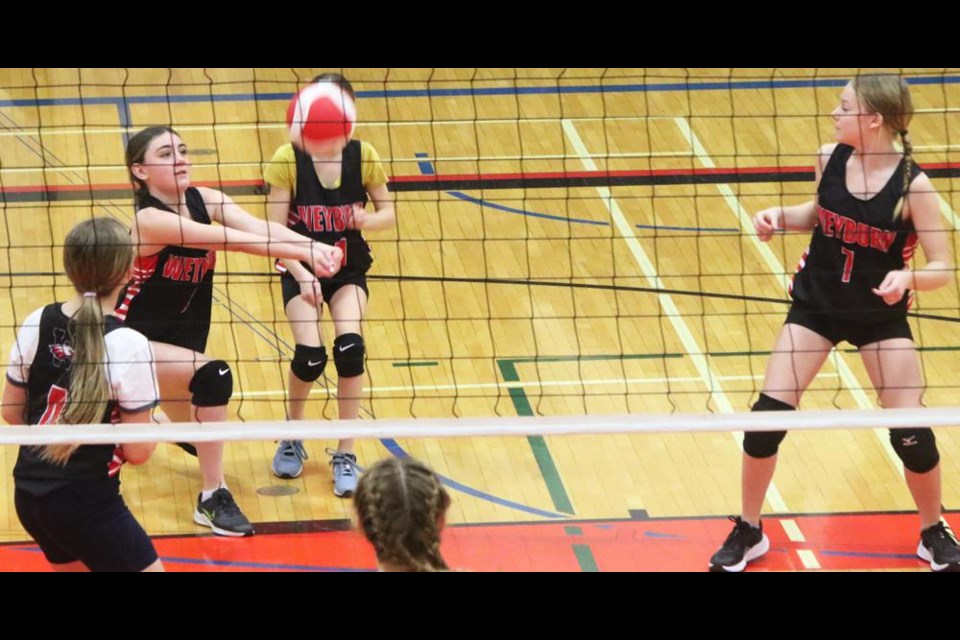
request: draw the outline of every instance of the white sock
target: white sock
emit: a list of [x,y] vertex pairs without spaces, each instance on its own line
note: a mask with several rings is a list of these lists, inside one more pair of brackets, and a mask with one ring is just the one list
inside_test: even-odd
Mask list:
[[219,485],[219,486],[214,489],[206,490],[201,491],[201,501],[205,501],[211,498],[214,493],[221,488],[227,488],[224,482]]

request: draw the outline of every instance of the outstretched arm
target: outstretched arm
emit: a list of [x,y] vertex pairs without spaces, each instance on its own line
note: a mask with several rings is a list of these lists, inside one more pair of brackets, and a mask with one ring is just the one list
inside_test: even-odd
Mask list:
[[[786,207],[774,207],[759,212],[754,218],[755,229],[761,241],[769,241],[777,230],[794,231],[808,231],[816,225],[818,219],[815,199],[799,204]],[[822,147],[819,151],[815,165],[816,185],[818,189],[824,168],[835,148],[835,143]]]
[[330,277],[339,270],[339,249],[314,242],[300,235],[296,242],[278,241],[266,236],[227,227],[216,227],[200,223],[153,208],[146,208],[139,211],[134,219],[133,240],[137,244],[140,255],[154,255],[169,245],[212,250],[231,250],[259,256],[300,260],[313,265],[317,273]]

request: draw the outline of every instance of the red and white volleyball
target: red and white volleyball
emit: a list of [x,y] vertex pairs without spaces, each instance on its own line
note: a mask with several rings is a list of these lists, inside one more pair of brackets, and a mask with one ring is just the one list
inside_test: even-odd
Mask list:
[[322,144],[340,140],[348,140],[352,137],[356,120],[356,108],[354,102],[349,95],[333,82],[321,82],[306,87],[294,96],[288,108],[287,119],[291,141],[303,150],[311,143]]

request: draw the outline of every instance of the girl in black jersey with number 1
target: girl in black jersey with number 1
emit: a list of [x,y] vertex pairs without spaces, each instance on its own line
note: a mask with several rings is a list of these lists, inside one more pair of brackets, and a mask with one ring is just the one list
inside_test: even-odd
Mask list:
[[[358,140],[342,138],[324,143],[309,143],[306,150],[288,143],[278,149],[265,173],[265,181],[271,186],[266,208],[269,218],[318,241],[340,247],[344,253],[342,270],[334,278],[318,281],[318,274],[297,261],[283,260],[285,272],[281,278],[283,301],[296,343],[289,375],[288,419],[303,420],[306,400],[313,383],[322,376],[328,357],[319,330],[319,321],[323,302],[328,305],[335,327],[336,336],[332,346],[332,358],[338,374],[337,394],[340,419],[356,419],[359,415],[366,351],[361,326],[368,302],[367,272],[372,262],[371,251],[360,232],[385,230],[395,226],[395,211],[379,156],[372,146]],[[353,440],[341,440],[331,459],[335,496],[346,497],[353,495],[358,482]],[[293,478],[300,475],[306,452],[300,441],[281,441],[273,460],[272,471],[278,477]],[[350,83],[340,74],[328,73],[314,78],[312,83],[333,83],[352,99],[356,97]]]
[[[125,326],[113,313],[116,296],[130,278],[134,251],[127,228],[111,218],[95,218],[79,224],[68,233],[63,252],[65,270],[77,293],[65,303],[53,303],[35,311],[24,322],[13,345],[3,397],[3,419],[11,424],[33,424],[149,423],[159,396],[150,344],[143,335]],[[163,571],[150,538],[127,508],[120,494],[120,470],[123,463],[141,464],[149,458],[156,445],[152,443],[121,445],[73,445],[21,446],[14,470],[16,511],[25,529],[35,539],[54,571]]]
[[[804,204],[763,210],[753,219],[760,239],[768,242],[776,230],[813,231],[810,247],[803,257],[792,287],[793,304],[769,360],[762,393],[753,411],[789,411],[797,408],[803,395],[834,347],[844,340],[857,347],[883,408],[920,408],[923,388],[919,359],[906,316],[913,291],[929,291],[948,285],[954,276],[948,237],[942,224],[937,193],[929,178],[913,162],[908,127],[914,111],[908,85],[897,75],[875,74],[856,77],[842,90],[839,106],[832,112],[837,143],[822,147],[816,163],[817,198]],[[905,479],[919,511],[921,534],[917,554],[936,571],[960,571],[960,546],[941,519],[941,467],[933,430],[918,427],[890,430],[891,446],[903,462]],[[760,523],[761,509],[776,466],[779,447],[786,432],[753,432],[745,434],[742,477],[742,511],[730,535],[709,563],[712,571],[738,572],[768,551],[769,543]],[[919,242],[928,263],[921,269],[910,269],[908,264]],[[895,139],[902,143],[902,151],[894,146]]]

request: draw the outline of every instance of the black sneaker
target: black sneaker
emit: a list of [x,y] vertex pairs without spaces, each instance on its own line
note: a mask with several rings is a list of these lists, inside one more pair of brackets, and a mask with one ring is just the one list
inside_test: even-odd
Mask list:
[[742,572],[746,567],[747,563],[763,556],[769,549],[769,540],[762,530],[762,522],[759,528],[753,527],[738,517],[730,517],[731,521],[735,523],[734,529],[726,539],[723,545],[711,558],[709,567],[711,572]]
[[254,534],[254,528],[241,511],[230,492],[225,488],[219,488],[207,501],[201,501],[202,494],[198,498],[198,504],[194,516],[195,523],[211,528],[215,534],[223,536],[238,537],[250,536]]
[[943,521],[921,532],[921,540],[917,550],[918,557],[930,563],[931,569],[935,572],[960,572],[960,545],[953,533]]

